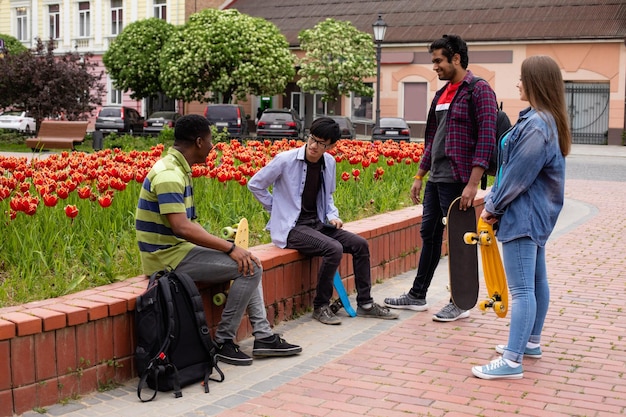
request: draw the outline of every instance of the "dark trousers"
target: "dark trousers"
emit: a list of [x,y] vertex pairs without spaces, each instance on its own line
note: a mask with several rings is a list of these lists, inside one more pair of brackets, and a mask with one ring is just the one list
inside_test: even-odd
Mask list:
[[344,253],[352,254],[355,283],[357,291],[357,304],[362,305],[372,302],[371,289],[370,255],[367,240],[360,236],[342,229],[326,227],[320,222],[310,225],[297,225],[289,232],[286,248],[294,249],[307,256],[322,256],[322,262],[318,274],[318,281],[314,303],[314,308],[318,308],[329,303],[333,293],[333,279]]
[[461,183],[435,183],[428,181],[425,187],[423,202],[423,212],[420,233],[423,245],[421,249],[417,272],[410,293],[413,296],[421,299],[425,298],[441,256],[441,250],[443,239],[444,226],[442,222],[443,217],[447,216],[449,206],[453,200],[461,195],[466,184]]

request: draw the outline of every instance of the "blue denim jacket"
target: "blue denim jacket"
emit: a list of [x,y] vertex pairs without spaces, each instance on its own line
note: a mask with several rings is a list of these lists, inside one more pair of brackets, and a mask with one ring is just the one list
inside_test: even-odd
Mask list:
[[[255,197],[270,214],[270,218],[266,228],[270,232],[273,244],[284,249],[290,231],[295,226],[300,214],[303,193],[306,179],[307,167],[305,160],[305,153],[306,145],[302,147],[277,154],[270,162],[253,176],[248,183],[248,187]],[[320,221],[339,219],[338,210],[334,204],[333,195],[336,188],[336,162],[330,154],[324,153],[324,163],[322,169],[322,180],[321,189],[317,196],[317,210]],[[272,193],[268,190],[272,186]]]
[[530,107],[520,112],[519,120],[502,141],[500,156],[500,167],[496,182],[485,199],[485,209],[499,218],[499,225],[496,233],[499,241],[506,242],[523,237],[530,237],[538,246],[544,246],[553,230],[564,202],[565,159],[560,150],[556,125],[551,114],[538,112]]

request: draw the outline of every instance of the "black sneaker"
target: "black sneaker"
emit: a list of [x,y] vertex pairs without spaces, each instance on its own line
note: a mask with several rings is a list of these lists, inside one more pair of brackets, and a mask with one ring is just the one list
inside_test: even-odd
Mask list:
[[251,357],[240,351],[239,346],[231,340],[226,340],[221,344],[215,343],[216,349],[216,358],[220,361],[229,364],[237,366],[246,366],[251,365],[253,361]]
[[266,338],[254,340],[253,356],[258,357],[268,357],[287,356],[291,356],[302,352],[302,347],[288,343],[278,335],[274,333],[274,335]]
[[314,309],[312,316],[312,318],[319,321],[324,324],[331,325],[340,325],[342,320],[334,314],[329,305],[325,305]]

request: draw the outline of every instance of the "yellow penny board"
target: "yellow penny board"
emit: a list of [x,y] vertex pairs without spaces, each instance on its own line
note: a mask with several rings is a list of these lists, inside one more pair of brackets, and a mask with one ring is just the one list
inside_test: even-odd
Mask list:
[[[249,241],[249,230],[247,218],[242,218],[238,223],[230,227],[224,227],[221,231],[221,236],[225,239],[232,239],[236,246],[246,249],[248,249]],[[213,303],[218,306],[222,305],[226,300],[227,292],[221,292],[213,296]]]
[[505,272],[503,266],[499,251],[492,226],[480,218],[477,227],[477,233],[469,232],[464,235],[464,241],[468,244],[478,244],[480,248],[482,261],[484,278],[489,298],[479,301],[478,306],[483,311],[491,307],[499,317],[505,317],[508,309],[508,290]]

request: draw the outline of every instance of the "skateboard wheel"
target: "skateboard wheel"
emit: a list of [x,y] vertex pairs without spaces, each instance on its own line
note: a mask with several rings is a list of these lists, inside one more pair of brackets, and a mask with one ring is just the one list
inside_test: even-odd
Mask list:
[[506,311],[506,307],[505,307],[504,303],[500,302],[501,301],[497,301],[493,304],[493,308],[495,312],[502,312]]
[[481,233],[479,237],[480,243],[482,245],[487,246],[491,245],[492,241],[488,234],[486,233]]
[[479,302],[479,308],[481,311],[485,311],[487,309],[488,305],[488,301],[484,300],[483,300]]
[[447,225],[447,217],[443,217],[442,219],[442,223],[444,226]]
[[236,233],[236,228],[232,227],[224,227],[223,229],[222,227],[221,234],[222,238],[227,239],[233,239]]
[[220,306],[224,304],[226,300],[226,295],[223,293],[218,293],[213,296],[213,302],[216,306]]
[[478,237],[476,233],[472,232],[467,232],[463,235],[463,239],[466,244],[470,245],[475,244],[477,243],[477,239]]

